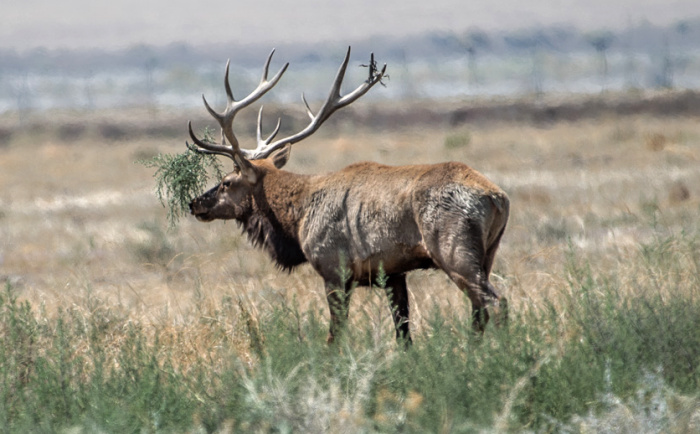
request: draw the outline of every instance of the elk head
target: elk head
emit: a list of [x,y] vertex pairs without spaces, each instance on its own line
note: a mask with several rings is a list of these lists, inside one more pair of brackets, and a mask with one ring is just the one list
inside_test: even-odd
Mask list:
[[[337,73],[327,98],[316,114],[312,111],[302,93],[302,97],[310,122],[304,129],[293,135],[274,141],[280,127],[279,119],[273,132],[265,139],[262,134],[262,106],[259,111],[257,121],[257,146],[254,150],[241,148],[233,130],[233,120],[238,112],[256,101],[276,85],[290,64],[285,64],[272,78],[268,79],[269,68],[274,50],[269,55],[263,69],[262,77],[257,87],[246,97],[238,101],[234,98],[229,81],[229,62],[227,62],[224,82],[227,98],[226,108],[220,113],[214,110],[203,96],[204,105],[213,118],[218,122],[221,128],[221,143],[217,144],[198,139],[192,129],[191,121],[188,125],[189,133],[195,145],[190,148],[201,153],[221,155],[233,160],[234,170],[223,178],[221,183],[190,202],[191,213],[200,221],[210,221],[216,219],[240,219],[250,214],[251,201],[256,189],[260,189],[260,181],[264,175],[264,167],[278,169],[284,166],[288,160],[292,145],[311,135],[337,110],[350,104],[362,96],[385,76],[386,64],[378,71],[372,53],[369,65],[369,74],[368,79],[351,92],[344,96],[340,94],[342,83],[350,57],[350,47]],[[265,164],[258,160],[266,160]]]

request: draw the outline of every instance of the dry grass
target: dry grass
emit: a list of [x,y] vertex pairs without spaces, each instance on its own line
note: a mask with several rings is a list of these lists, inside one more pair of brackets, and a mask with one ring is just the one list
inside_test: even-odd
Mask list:
[[[134,161],[157,152],[182,152],[185,127],[179,140],[143,135],[135,139],[108,142],[86,134],[69,143],[62,137],[42,131],[16,133],[0,153],[0,278],[11,282],[23,298],[51,313],[59,309],[82,309],[86,315],[102,314],[106,309],[130,321],[172,329],[186,338],[180,350],[185,365],[188,352],[212,351],[218,338],[240,340],[242,350],[250,337],[250,324],[243,319],[263,316],[271,305],[296,302],[301,309],[326,309],[320,278],[306,265],[289,274],[277,270],[263,254],[249,246],[232,223],[201,224],[187,219],[174,231],[168,232],[165,213],[154,196],[152,173]],[[354,161],[371,160],[393,164],[404,164],[460,160],[483,172],[508,192],[512,201],[512,217],[497,260],[493,280],[509,297],[514,311],[527,304],[537,306],[565,284],[564,257],[570,243],[581,251],[593,267],[617,268],[651,236],[653,224],[673,233],[696,219],[700,202],[700,123],[697,118],[655,118],[640,116],[551,124],[544,127],[525,124],[466,125],[451,129],[441,124],[432,127],[378,131],[341,123],[296,146],[288,169],[308,173],[338,169]],[[409,276],[413,316],[419,339],[424,310],[436,304],[446,311],[466,303],[456,288],[439,272],[419,272]],[[383,333],[391,334],[388,308],[367,313],[367,297],[379,297],[373,293],[360,291],[354,298],[350,313],[354,321],[377,321]],[[64,125],[96,124],[108,115],[75,113],[56,115]],[[212,334],[210,326],[221,309],[235,309],[239,323],[222,325],[223,334]],[[128,126],[145,124],[143,112],[108,114]],[[158,123],[180,122],[184,115],[159,114]],[[448,137],[465,146],[445,146]],[[98,300],[98,305],[89,305],[87,299]]]

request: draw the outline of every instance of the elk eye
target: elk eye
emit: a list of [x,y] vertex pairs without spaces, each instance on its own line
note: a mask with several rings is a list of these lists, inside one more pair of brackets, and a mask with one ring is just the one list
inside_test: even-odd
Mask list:
[[232,184],[231,181],[225,181],[224,180],[223,185],[225,188],[229,188],[231,185]]

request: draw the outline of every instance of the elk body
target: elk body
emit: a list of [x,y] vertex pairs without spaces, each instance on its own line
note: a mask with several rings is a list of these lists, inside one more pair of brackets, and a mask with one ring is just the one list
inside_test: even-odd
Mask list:
[[234,159],[234,171],[225,176],[220,183],[190,203],[191,213],[199,220],[233,219],[238,222],[252,243],[265,249],[280,267],[288,270],[308,261],[324,281],[331,317],[328,341],[333,341],[347,318],[349,297],[355,284],[370,285],[381,269],[388,278],[386,285],[398,337],[410,342],[409,319],[409,302],[405,274],[414,269],[437,268],[443,270],[471,300],[474,327],[481,331],[489,320],[488,305],[506,305],[489,281],[493,260],[508,219],[509,201],[505,193],[480,173],[461,163],[453,162],[429,165],[391,166],[368,162],[353,164],[337,172],[321,175],[301,175],[282,170],[289,157],[292,144],[310,135],[336,110],[356,100],[383,78],[386,66],[379,72],[371,58],[368,79],[350,94],[341,97],[340,89],[350,54],[349,49],[326,102],[315,115],[306,104],[310,125],[295,135],[272,142],[280,124],[269,138],[263,139],[261,133],[262,108],[258,120],[258,147],[254,150],[241,149],[231,127],[237,111],[253,102],[274,86],[286,69],[286,64],[271,80],[267,78],[272,52],[266,63],[260,84],[250,95],[240,101],[235,101],[229,86],[227,65],[225,84],[229,103],[224,113],[217,113],[204,101],[206,107],[222,127],[222,144],[202,142],[189,130],[199,152],[223,155]]

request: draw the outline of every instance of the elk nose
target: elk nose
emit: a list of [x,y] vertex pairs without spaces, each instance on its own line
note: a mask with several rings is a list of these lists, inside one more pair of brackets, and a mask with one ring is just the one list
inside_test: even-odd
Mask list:
[[189,203],[190,214],[194,214],[194,206],[195,200],[194,200]]

